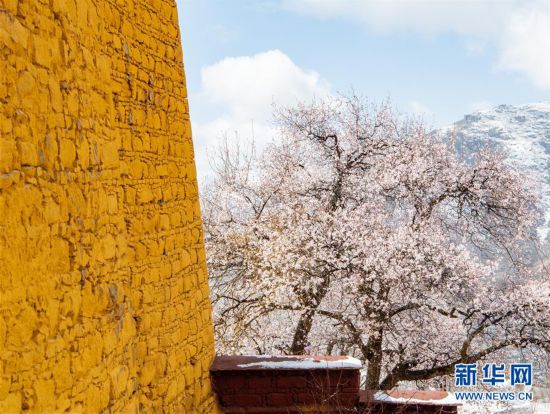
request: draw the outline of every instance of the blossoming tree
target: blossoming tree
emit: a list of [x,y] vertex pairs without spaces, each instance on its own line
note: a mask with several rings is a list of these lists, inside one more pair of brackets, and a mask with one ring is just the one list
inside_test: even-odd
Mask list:
[[453,144],[428,131],[418,122],[397,117],[388,105],[375,107],[354,96],[282,110],[276,114],[282,137],[257,156],[226,145],[215,159],[216,178],[206,190],[203,199],[207,249],[212,284],[218,345],[223,352],[354,354],[366,363],[366,387],[387,389],[404,380],[424,380],[452,373],[455,363],[471,363],[512,347],[534,347],[549,350],[550,294],[548,274],[530,271],[523,252],[534,228],[536,196],[527,179],[503,162],[503,155],[486,149],[469,161],[462,159]]

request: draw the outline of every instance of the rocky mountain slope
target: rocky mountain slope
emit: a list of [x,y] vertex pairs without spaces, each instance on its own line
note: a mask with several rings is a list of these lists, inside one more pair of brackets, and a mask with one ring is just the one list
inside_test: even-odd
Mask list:
[[459,146],[466,156],[471,154],[487,143],[497,148],[504,149],[509,155],[509,159],[521,169],[531,171],[539,181],[544,213],[544,223],[541,222],[539,233],[541,240],[550,241],[550,103],[539,103],[519,106],[501,105],[493,109],[476,112],[468,115],[445,130],[447,134],[455,134]]

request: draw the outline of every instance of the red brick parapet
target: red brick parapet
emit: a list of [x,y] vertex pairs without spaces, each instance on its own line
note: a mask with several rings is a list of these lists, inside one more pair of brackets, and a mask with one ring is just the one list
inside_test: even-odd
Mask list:
[[397,413],[404,414],[457,414],[459,404],[446,392],[440,391],[396,390],[382,391],[360,390],[361,362],[351,357],[326,356],[217,356],[211,368],[211,374],[213,385],[224,413],[262,414],[267,413],[336,413],[381,414]]
[[264,356],[218,356],[211,367],[212,381],[222,407],[225,413],[302,413],[306,412],[317,413],[356,412],[359,401],[360,373],[361,364],[355,358],[331,356],[286,356],[282,357]]

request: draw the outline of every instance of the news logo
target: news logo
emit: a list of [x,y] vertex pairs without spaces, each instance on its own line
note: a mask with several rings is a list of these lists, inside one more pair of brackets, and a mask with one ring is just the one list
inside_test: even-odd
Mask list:
[[[494,386],[498,384],[504,384],[509,379],[512,386],[519,385],[532,386],[532,363],[518,363],[510,364],[510,369],[506,371],[506,364],[485,363],[482,367],[482,372],[481,383]],[[454,373],[455,379],[455,385],[458,387],[463,387],[476,386],[478,383],[478,366],[475,364],[456,364]]]

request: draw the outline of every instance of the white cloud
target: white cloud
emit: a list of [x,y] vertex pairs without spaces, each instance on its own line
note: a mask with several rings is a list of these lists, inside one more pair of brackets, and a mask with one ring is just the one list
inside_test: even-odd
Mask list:
[[202,69],[201,76],[201,91],[191,97],[191,109],[193,113],[193,128],[198,172],[203,176],[209,173],[208,153],[213,153],[223,136],[236,137],[249,141],[253,137],[259,148],[273,139],[274,133],[272,118],[273,104],[280,106],[292,105],[299,101],[307,101],[315,97],[322,98],[330,93],[330,87],[317,72],[300,68],[285,54],[277,49],[250,56],[230,57]]
[[543,89],[550,89],[550,0],[546,0],[526,5],[511,15],[508,21],[501,45],[502,52],[498,63],[501,68],[525,73],[535,85]]
[[289,57],[279,50],[273,50],[250,56],[234,57],[226,58],[219,62],[202,69],[202,91],[205,97],[211,102],[221,104],[231,111],[231,116],[239,118],[252,118],[256,116],[265,116],[264,112],[274,102],[280,105],[287,105],[299,100],[308,99],[316,94],[325,94],[328,90],[328,85],[322,80],[317,72],[304,70],[297,66]]
[[368,25],[371,29],[382,32],[401,31],[411,31],[425,33],[455,32],[470,35],[485,35],[498,31],[500,25],[503,20],[517,5],[527,0],[377,0],[281,0],[284,8],[304,13],[314,14],[320,17],[327,18],[339,17],[354,20]]
[[543,89],[550,89],[550,0],[281,0],[282,8],[327,19],[337,18],[350,20],[364,25],[370,30],[383,33],[400,32],[412,32],[433,35],[444,33],[454,33],[464,36],[466,49],[470,54],[482,53],[486,46],[494,46],[498,51],[497,69],[516,71],[528,77],[534,85]]
[[466,42],[464,46],[466,50],[470,55],[475,56],[480,55],[485,52],[487,46],[486,42],[477,40],[477,39],[473,40],[471,39]]
[[426,122],[431,122],[434,120],[435,116],[434,112],[426,105],[421,102],[417,101],[410,101],[407,106],[408,113],[416,116],[422,118]]

